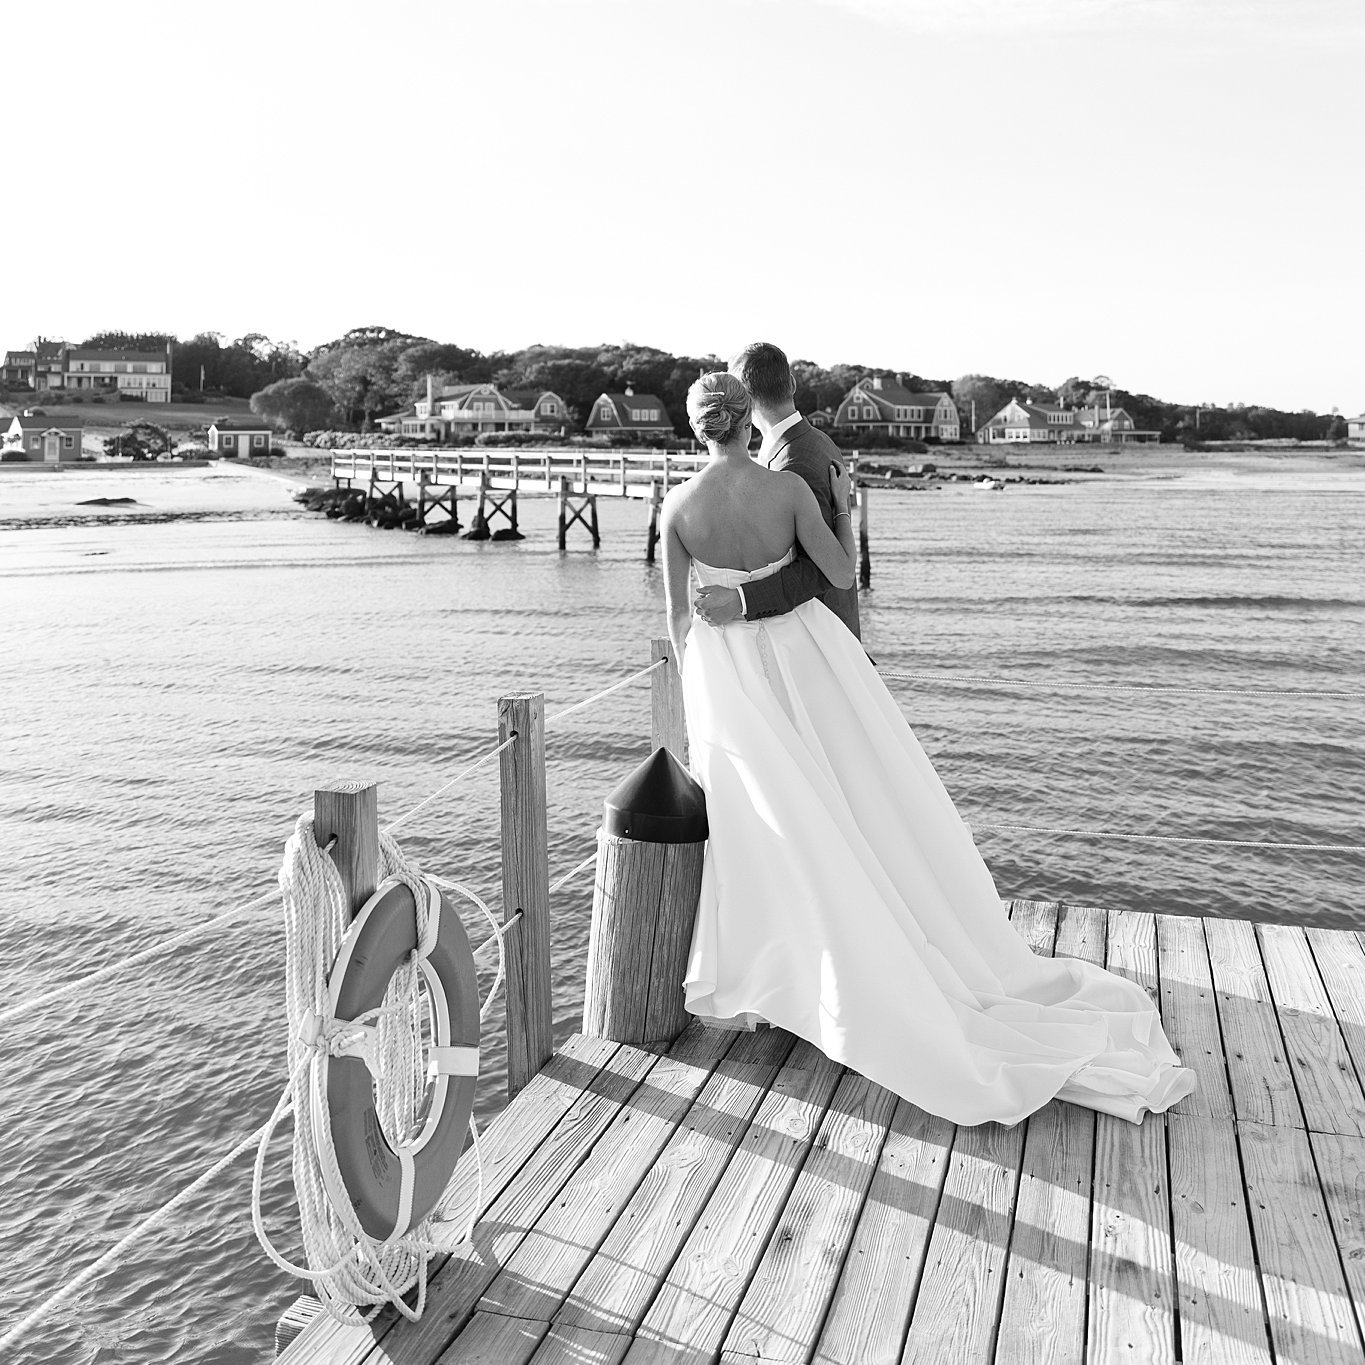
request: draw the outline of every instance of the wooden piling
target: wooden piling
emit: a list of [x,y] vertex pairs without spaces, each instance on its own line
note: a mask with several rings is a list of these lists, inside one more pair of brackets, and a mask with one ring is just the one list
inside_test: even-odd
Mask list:
[[330,854],[341,878],[352,917],[377,888],[379,863],[377,784],[347,781],[316,789],[314,793],[314,835],[320,847],[325,847],[334,836],[337,841]]
[[623,1043],[668,1044],[687,1026],[683,987],[701,880],[705,842],[677,844],[653,843],[618,837],[599,831],[593,914],[587,962],[582,1033]]
[[507,956],[506,1009],[508,1032],[508,1093],[512,1098],[529,1082],[552,1055],[549,886],[544,739],[544,693],[506,695],[499,700],[499,742],[515,737],[513,743],[500,754],[503,923],[510,921],[519,911],[522,917]]
[[656,558],[656,548],[659,537],[659,525],[662,496],[657,480],[653,485],[651,496],[645,562],[654,563]]
[[600,533],[597,512],[597,499],[595,494],[590,494],[588,500],[590,519],[590,530],[594,549],[600,548]]
[[562,476],[559,481],[557,530],[558,542],[558,548],[562,551],[566,550],[567,526],[568,478]]
[[688,756],[685,717],[681,678],[674,660],[671,642],[666,637],[651,640],[651,660],[656,663],[661,659],[668,660],[663,666],[655,669],[651,676],[651,748],[666,747],[682,765],[687,766]]
[[871,578],[868,519],[868,488],[866,484],[859,484],[857,491],[859,511],[859,587],[865,590],[870,588]]

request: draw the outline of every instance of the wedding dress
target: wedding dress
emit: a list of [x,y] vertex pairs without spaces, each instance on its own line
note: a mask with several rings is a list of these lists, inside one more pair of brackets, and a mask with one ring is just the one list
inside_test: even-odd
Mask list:
[[[992,878],[936,772],[860,645],[824,603],[810,601],[784,616],[712,627],[694,617],[682,672],[692,770],[706,793],[710,834],[685,989],[686,1007],[693,1015],[739,1027],[764,1019],[810,1042],[831,1057],[934,1114],[962,1124],[1015,1123],[1056,1097],[1139,1122],[1145,1110],[1162,1111],[1194,1089],[1194,1073],[1181,1065],[1143,988],[1083,960],[1035,956],[1008,922]],[[775,572],[793,556],[749,573],[692,563],[699,582],[733,586]]]

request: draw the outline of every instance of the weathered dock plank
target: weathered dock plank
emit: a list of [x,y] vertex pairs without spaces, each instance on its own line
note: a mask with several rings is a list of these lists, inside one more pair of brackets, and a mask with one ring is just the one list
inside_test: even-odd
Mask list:
[[1256,930],[1281,1029],[1307,1127],[1312,1131],[1365,1136],[1365,1095],[1304,930],[1292,925],[1257,925]]
[[876,1168],[898,1097],[854,1072],[846,1072],[822,1121],[812,1149],[791,1192],[723,1344],[726,1351],[771,1360],[805,1361],[817,1334],[838,1277],[851,1234]]
[[1355,1310],[1358,1329],[1365,1338],[1365,1140],[1350,1136],[1310,1133],[1310,1143],[1336,1243]]
[[1300,1129],[1242,1122],[1238,1128],[1261,1277],[1276,1360],[1317,1365],[1361,1365],[1361,1334],[1346,1286],[1341,1258],[1306,1132]]
[[659,1361],[708,1363],[720,1350],[731,1321],[809,1151],[843,1070],[807,1043],[799,1042],[766,1096],[703,1213],[683,1247],[637,1331],[636,1340],[626,1358],[628,1365]]
[[1171,1177],[1171,1199],[1183,1365],[1269,1365],[1272,1360],[1235,1129],[1231,1120],[1172,1114],[1168,1118]]
[[1304,1124],[1253,926],[1247,922],[1212,918],[1204,920],[1236,1119],[1240,1121],[1302,1128]]
[[624,1105],[577,1172],[571,1185],[548,1207],[504,1265],[479,1302],[479,1310],[528,1319],[552,1319],[580,1273],[600,1245],[737,1036],[695,1024],[651,1069],[647,1080]]
[[591,1331],[634,1334],[720,1179],[796,1040],[782,1030],[770,1029],[740,1035],[619,1216],[611,1231],[582,1272],[556,1319],[556,1325]]
[[1340,931],[1308,928],[1307,937],[1334,1013],[1341,1028],[1346,1048],[1353,1061],[1358,1079],[1365,1083],[1365,946],[1357,935]]
[[440,1357],[440,1365],[529,1365],[549,1330],[549,1323],[477,1311],[455,1342]]
[[[1053,1103],[1028,1119],[1019,1191],[1005,1276],[1005,1287],[995,1353],[995,1365],[1079,1365],[1084,1360],[1087,1283],[1095,1127],[1094,1112],[1066,1103]],[[1106,915],[1092,907],[1065,907],[1060,914],[1054,944],[1054,953],[1102,964],[1107,930]]]
[[628,1335],[594,1331],[590,1329],[555,1323],[532,1359],[531,1365],[621,1365],[633,1339]]
[[1204,921],[1193,917],[1158,915],[1156,920],[1162,1020],[1166,1035],[1185,1066],[1196,1072],[1197,1089],[1177,1103],[1173,1112],[1205,1118],[1230,1119],[1234,1116]]
[[813,1359],[816,1365],[895,1365],[899,1361],[911,1309],[916,1298],[948,1168],[956,1126],[899,1099],[843,1265]]
[[[1170,1365],[1177,1357],[1165,1115],[1147,1115],[1141,1125],[1101,1113],[1096,1120],[1094,1184],[1091,1220],[1087,1356],[1097,1362],[1125,1359],[1156,1365]],[[1155,1000],[1159,1000],[1154,917],[1148,913],[1109,914],[1106,967],[1140,983]]]

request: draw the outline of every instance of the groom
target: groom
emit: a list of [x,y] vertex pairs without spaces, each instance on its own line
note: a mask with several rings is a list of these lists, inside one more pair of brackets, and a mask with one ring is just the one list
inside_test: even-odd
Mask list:
[[[753,420],[763,439],[757,458],[773,470],[788,470],[800,474],[812,488],[827,524],[833,527],[835,509],[830,487],[830,464],[843,464],[836,444],[802,418],[794,406],[795,380],[784,352],[772,344],[759,342],[749,345],[730,362],[729,371],[748,389],[752,402]],[[860,634],[857,588],[835,589],[798,544],[796,558],[774,575],[745,583],[740,589],[708,584],[699,588],[693,602],[699,617],[716,627],[741,618],[752,621],[789,612],[806,601],[819,596],[858,639]]]

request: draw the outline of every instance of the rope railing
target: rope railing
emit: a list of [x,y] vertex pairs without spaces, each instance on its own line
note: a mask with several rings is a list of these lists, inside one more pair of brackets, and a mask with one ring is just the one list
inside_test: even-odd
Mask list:
[[545,723],[549,725],[589,706],[634,682],[651,674],[668,662],[668,656],[663,656],[650,665],[623,678],[583,700],[560,710],[547,717]]
[[878,673],[884,678],[938,683],[953,686],[964,686],[1085,692],[1103,694],[1184,695],[1256,697],[1275,697],[1307,699],[1329,698],[1334,699],[1365,700],[1365,692],[1324,690],[1273,689],[1263,688],[1171,687],[1158,685],[1073,683],[1065,681],[1012,679],[980,675],[901,671],[878,668]]

